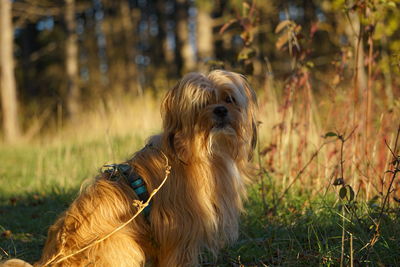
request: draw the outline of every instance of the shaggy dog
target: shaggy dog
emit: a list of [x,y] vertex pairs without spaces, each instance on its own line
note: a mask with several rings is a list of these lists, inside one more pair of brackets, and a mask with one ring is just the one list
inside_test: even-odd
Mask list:
[[[123,164],[104,172],[82,191],[69,208],[49,229],[48,236],[41,259],[35,266],[115,266],[122,267],[143,266],[147,262],[159,267],[182,266],[198,266],[200,253],[204,247],[216,255],[219,249],[237,239],[238,235],[238,217],[243,208],[243,199],[245,195],[245,185],[249,181],[250,171],[249,162],[257,140],[256,119],[257,106],[255,93],[242,75],[222,70],[215,70],[206,75],[198,73],[189,73],[173,88],[167,92],[162,104],[163,132],[151,138],[146,146]],[[132,205],[140,200],[145,202],[151,192],[159,187],[165,178],[165,182],[151,200],[150,205],[133,220],[130,220],[143,205]],[[142,197],[132,187],[127,177],[139,177]],[[120,226],[129,221],[125,227]],[[122,166],[126,171],[118,169]]]

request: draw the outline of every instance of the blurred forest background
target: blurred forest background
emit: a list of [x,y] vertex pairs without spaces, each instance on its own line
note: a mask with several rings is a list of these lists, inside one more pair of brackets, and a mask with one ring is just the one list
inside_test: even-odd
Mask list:
[[[187,72],[221,68],[245,74],[257,92],[260,109],[259,143],[255,163],[259,171],[255,181],[248,226],[252,229],[262,220],[260,233],[267,235],[286,229],[293,222],[298,222],[297,231],[286,232],[289,242],[282,247],[271,241],[259,255],[269,255],[267,262],[281,264],[300,260],[296,249],[290,257],[280,257],[285,249],[300,244],[302,250],[313,240],[312,254],[302,254],[307,265],[312,257],[318,263],[352,263],[353,243],[347,256],[350,235],[359,251],[353,253],[359,262],[367,264],[375,252],[374,262],[398,266],[400,259],[392,252],[400,249],[397,238],[400,196],[399,166],[400,76],[400,0],[247,0],[18,0],[0,0],[0,26],[1,150],[0,191],[6,211],[17,216],[14,208],[23,192],[33,197],[33,203],[48,197],[49,191],[56,192],[56,200],[69,188],[76,190],[83,179],[91,176],[104,162],[121,160],[143,145],[144,139],[160,130],[159,102],[165,91]],[[327,234],[325,225],[310,238],[311,230],[296,218],[284,216],[302,215],[301,220],[320,220],[317,210],[330,213],[322,222],[332,222],[332,232],[343,237],[339,245],[320,244],[320,240],[335,240],[334,236]],[[381,222],[388,217],[393,219],[382,242],[376,243],[382,233]],[[6,237],[14,225],[0,220]],[[42,234],[54,218],[54,214],[42,222]],[[332,195],[339,197],[332,207],[324,206]],[[346,228],[344,218],[353,226],[361,226],[355,230]],[[275,230],[266,227],[274,220],[279,224]],[[311,209],[313,200],[323,203],[315,210]],[[32,243],[33,248],[45,239],[43,235]],[[37,259],[37,252],[28,252],[28,259]],[[371,249],[377,243],[382,250]],[[38,231],[25,226],[29,233]],[[249,256],[256,252],[249,246]],[[292,235],[309,233],[306,237]],[[19,222],[21,217],[10,217]]]
[[62,109],[62,116],[71,120],[93,103],[117,94],[131,94],[139,96],[149,91],[156,93],[169,87],[184,73],[197,70],[206,71],[211,68],[220,67],[251,75],[256,87],[261,90],[266,80],[273,79],[281,82],[308,83],[312,94],[329,95],[341,89],[353,91],[354,102],[370,101],[379,98],[388,110],[399,103],[395,101],[399,94],[399,81],[398,54],[400,50],[400,34],[399,1],[377,0],[332,1],[324,0],[305,1],[291,0],[285,1],[263,0],[256,1],[222,0],[115,0],[76,0],[54,1],[47,0],[13,1],[1,0],[1,76],[3,137],[7,142],[27,133],[36,134],[46,128],[32,125],[32,116],[39,116],[44,126],[54,125],[57,109]]

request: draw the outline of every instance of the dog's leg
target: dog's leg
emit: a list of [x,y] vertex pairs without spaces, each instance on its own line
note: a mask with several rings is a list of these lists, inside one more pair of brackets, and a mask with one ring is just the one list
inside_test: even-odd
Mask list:
[[[144,253],[139,245],[132,238],[132,234],[128,228],[122,229],[100,243],[87,249],[87,250],[63,261],[58,264],[54,264],[48,265],[54,267],[63,267],[99,266],[109,266],[134,267],[144,266],[145,260]],[[35,264],[37,267],[42,266],[47,263],[50,258],[57,254],[59,249],[50,246],[50,244],[46,244],[41,261]],[[67,250],[66,252],[61,254],[61,256],[66,256],[72,254],[73,250]],[[56,259],[62,258],[60,257]]]
[[199,250],[198,244],[188,244],[182,243],[178,244],[176,243],[175,245],[171,244],[165,244],[161,249],[157,258],[155,266],[160,267],[170,266],[179,267],[198,266],[198,262]]
[[0,267],[31,267],[33,266],[23,260],[15,259],[10,259],[12,260],[8,260],[2,263],[0,263]]
[[88,254],[98,255],[97,256],[92,265],[101,267],[105,266],[138,267],[144,266],[145,261],[144,254],[141,248],[132,238],[132,234],[128,228],[121,230],[114,234],[106,240],[102,242],[99,246],[89,249]]
[[[34,266],[42,266],[49,262],[56,263],[59,259],[72,255],[59,263],[50,266],[119,266],[123,267],[140,266],[144,264],[145,257],[143,252],[137,242],[138,236],[144,234],[137,231],[144,231],[143,228],[132,224],[137,224],[139,220],[133,222],[97,244],[92,246],[94,242],[106,236],[125,222],[133,215],[135,211],[132,207],[133,197],[132,192],[117,183],[108,181],[103,179],[99,179],[93,184],[86,188],[76,200],[72,203],[70,207],[54,225],[50,227],[48,236],[41,260]],[[77,253],[81,248],[89,247],[82,252]]]

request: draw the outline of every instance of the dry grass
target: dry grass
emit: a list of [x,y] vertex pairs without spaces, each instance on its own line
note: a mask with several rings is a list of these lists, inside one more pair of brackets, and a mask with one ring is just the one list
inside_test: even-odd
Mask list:
[[149,136],[156,133],[161,130],[160,100],[153,97],[149,94],[137,97],[127,95],[110,98],[105,101],[100,101],[93,103],[90,109],[85,111],[77,120],[68,123],[59,128],[57,134],[52,136],[64,142],[66,140],[73,142],[86,142],[90,140],[96,140],[101,139],[106,141],[115,136],[136,136],[145,139]]
[[[368,134],[365,128],[367,120],[363,113],[357,113],[360,108],[354,106],[351,93],[343,88],[337,88],[329,93],[322,95],[313,95],[304,88],[292,88],[291,96],[287,96],[288,92],[279,94],[276,92],[283,92],[282,85],[277,84],[273,87],[265,86],[264,91],[260,93],[260,137],[260,153],[263,165],[270,174],[280,178],[276,181],[278,186],[284,189],[292,182],[305,165],[309,164],[297,183],[303,190],[308,190],[311,195],[324,193],[334,179],[341,178],[355,189],[362,199],[367,200],[381,194],[388,185],[388,180],[384,175],[389,166],[391,155],[386,143],[393,148],[397,127],[400,117],[400,104],[390,107],[385,106],[381,97],[376,96],[373,103],[373,112],[370,116]],[[349,137],[344,146],[343,156],[340,152],[341,143],[338,136]],[[343,158],[344,166],[343,175],[340,171],[341,158]],[[313,157],[312,163],[308,161]]]

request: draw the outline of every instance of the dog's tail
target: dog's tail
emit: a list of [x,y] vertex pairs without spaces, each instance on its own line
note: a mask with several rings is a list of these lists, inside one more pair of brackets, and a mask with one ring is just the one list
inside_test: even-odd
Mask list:
[[11,259],[4,262],[0,262],[0,267],[33,267],[32,265],[22,260],[18,259]]

